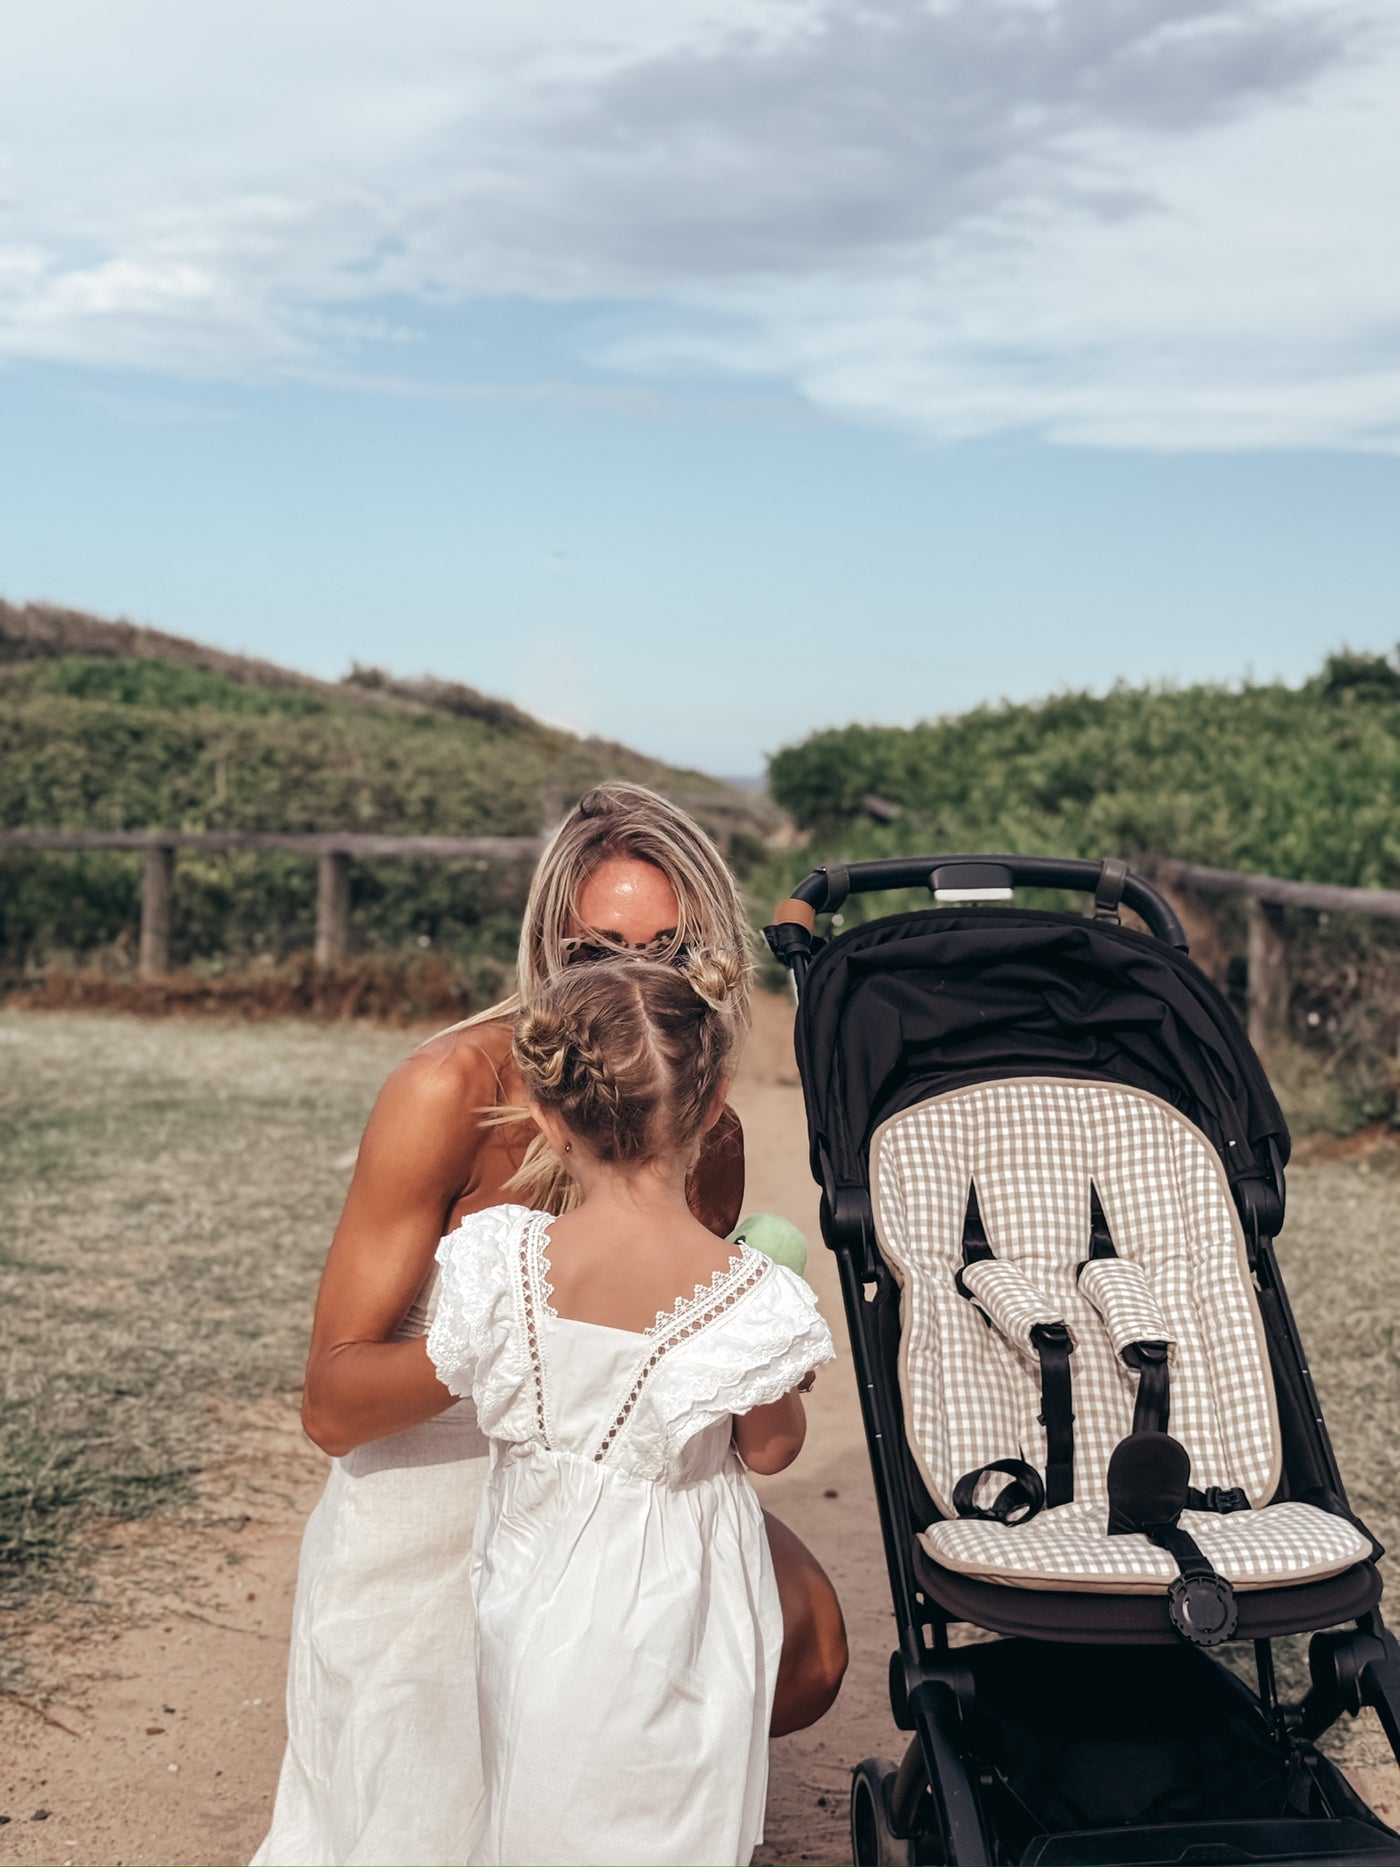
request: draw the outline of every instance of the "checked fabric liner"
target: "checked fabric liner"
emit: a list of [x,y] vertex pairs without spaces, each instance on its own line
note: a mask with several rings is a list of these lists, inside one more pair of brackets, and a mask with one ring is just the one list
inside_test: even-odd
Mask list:
[[[1348,1521],[1297,1501],[1275,1502],[1283,1455],[1271,1375],[1240,1225],[1219,1157],[1188,1119],[1152,1095],[1123,1085],[1047,1077],[1002,1080],[953,1091],[898,1113],[878,1128],[871,1144],[871,1186],[879,1244],[902,1289],[901,1383],[909,1443],[942,1518],[921,1533],[929,1555],[946,1568],[1012,1587],[1163,1593],[1177,1571],[1170,1557],[1142,1535],[1107,1535],[1106,1470],[1115,1445],[1132,1431],[1138,1379],[1118,1353],[1135,1328],[1167,1329],[1170,1346],[1170,1431],[1189,1451],[1193,1486],[1244,1489],[1251,1509],[1224,1516],[1189,1510],[1180,1520],[1216,1570],[1244,1590],[1331,1576],[1370,1556],[1370,1544]],[[1014,1332],[1038,1318],[1015,1312],[1033,1290],[1035,1311],[1054,1310],[1073,1340],[1074,1498],[1018,1525],[956,1518],[951,1499],[960,1476],[999,1459],[1019,1459],[1045,1471],[1040,1370]],[[958,1287],[969,1187],[973,1185],[993,1258],[967,1278],[1011,1327],[1010,1341]],[[1076,1275],[1090,1253],[1090,1184],[1096,1189],[1126,1276]]]

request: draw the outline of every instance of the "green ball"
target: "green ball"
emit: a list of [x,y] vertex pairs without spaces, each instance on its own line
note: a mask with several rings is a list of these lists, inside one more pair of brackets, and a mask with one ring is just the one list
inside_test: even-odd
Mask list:
[[727,1242],[745,1244],[801,1276],[805,1273],[808,1256],[808,1244],[798,1227],[776,1214],[757,1213],[745,1217],[730,1235]]

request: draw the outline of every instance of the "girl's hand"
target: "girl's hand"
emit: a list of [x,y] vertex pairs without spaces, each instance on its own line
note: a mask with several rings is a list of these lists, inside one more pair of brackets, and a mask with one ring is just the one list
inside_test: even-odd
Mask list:
[[815,1383],[817,1373],[817,1369],[811,1369],[798,1384],[796,1391],[801,1394],[805,1394],[811,1391]]

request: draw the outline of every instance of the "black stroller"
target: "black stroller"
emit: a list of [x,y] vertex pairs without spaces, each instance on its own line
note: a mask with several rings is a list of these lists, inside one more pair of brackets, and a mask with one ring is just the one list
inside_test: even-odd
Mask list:
[[[1400,1862],[1400,1843],[1312,1742],[1343,1714],[1371,1704],[1400,1756],[1400,1650],[1378,1614],[1380,1548],[1349,1507],[1276,1263],[1289,1137],[1277,1103],[1232,1011],[1192,962],[1171,905],[1123,864],[997,856],[882,860],[815,870],[780,907],[766,936],[798,987],[797,1051],[826,1241],[838,1259],[899,1631],[889,1682],[895,1722],[915,1735],[901,1763],[869,1758],[853,1772],[852,1827],[856,1863]],[[1094,896],[1094,917],[1001,907],[908,911],[817,941],[814,922],[856,892],[920,887],[944,901],[1008,900],[1017,886],[1077,890]],[[1280,1703],[1271,1640],[1308,1632],[1311,1686],[1299,1706]],[[1227,1642],[1253,1642],[1257,1691],[1209,1651]],[[952,1647],[954,1622],[998,1636]],[[1120,925],[1120,905],[1140,916],[1147,935]]]

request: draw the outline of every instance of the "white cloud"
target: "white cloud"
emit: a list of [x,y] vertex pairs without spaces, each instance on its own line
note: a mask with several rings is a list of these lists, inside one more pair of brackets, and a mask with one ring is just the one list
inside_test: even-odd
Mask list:
[[[696,372],[790,384],[822,409],[940,439],[1028,428],[1077,445],[1163,447],[1393,447],[1400,438],[1400,283],[1389,254],[1400,145],[1391,103],[1400,79],[1398,22],[1337,0],[935,0],[596,0],[587,9],[527,0],[405,0],[391,11],[368,0],[49,1],[0,19],[0,355],[204,375],[377,373],[415,310],[510,295],[587,308],[578,330],[597,366],[636,378]],[[597,307],[616,302],[602,338]]]

